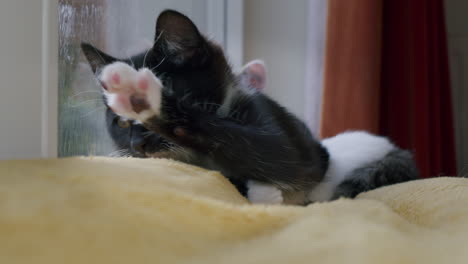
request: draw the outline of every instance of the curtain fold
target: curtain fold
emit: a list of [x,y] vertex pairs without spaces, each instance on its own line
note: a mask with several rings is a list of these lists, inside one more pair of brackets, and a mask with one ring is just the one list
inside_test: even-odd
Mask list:
[[456,174],[453,120],[443,0],[359,0],[353,1],[329,0],[327,35],[327,48],[325,56],[324,90],[321,125],[321,137],[328,137],[347,130],[360,129],[387,136],[398,145],[413,151],[423,177]]
[[402,147],[413,150],[423,177],[443,175],[456,175],[453,118],[449,74],[447,45],[443,1],[439,0],[386,0],[383,6],[383,34],[381,83],[380,133],[389,137]]
[[335,0],[329,0],[328,5],[327,34],[324,70],[324,89],[323,94],[320,130],[321,137],[327,137],[335,135],[340,132],[351,129],[367,130],[375,133],[378,132],[379,118],[379,100],[375,99],[379,97],[380,90],[375,88],[380,85],[381,41],[382,0],[355,0],[351,1]]

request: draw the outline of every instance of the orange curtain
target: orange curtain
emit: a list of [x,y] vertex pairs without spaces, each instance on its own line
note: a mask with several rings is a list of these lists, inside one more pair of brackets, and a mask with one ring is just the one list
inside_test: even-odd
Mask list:
[[329,0],[328,6],[327,39],[325,57],[324,86],[320,132],[322,138],[333,136],[340,132],[348,130],[365,130],[377,133],[379,126],[379,94],[381,62],[382,0]]

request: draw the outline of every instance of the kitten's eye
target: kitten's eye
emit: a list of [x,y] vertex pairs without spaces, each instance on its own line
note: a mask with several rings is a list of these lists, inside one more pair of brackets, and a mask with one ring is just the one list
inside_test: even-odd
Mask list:
[[130,126],[130,122],[127,120],[123,120],[119,118],[117,121],[118,126],[121,128],[128,128]]

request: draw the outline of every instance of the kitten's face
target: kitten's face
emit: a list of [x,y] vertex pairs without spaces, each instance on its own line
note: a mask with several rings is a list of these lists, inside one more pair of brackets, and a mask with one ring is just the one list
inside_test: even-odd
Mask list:
[[[94,73],[99,76],[102,68],[109,64],[119,61],[123,62],[137,69],[144,67],[150,69],[163,83],[165,92],[175,94],[176,98],[182,98],[189,103],[200,102],[198,103],[208,102],[214,104],[221,104],[229,84],[235,81],[225,57],[221,48],[203,37],[190,19],[176,11],[164,11],[159,15],[156,25],[155,43],[152,48],[147,51],[127,59],[117,59],[103,52],[88,44],[82,44],[83,51],[91,66]],[[106,114],[106,122],[108,130],[117,147],[125,154],[139,157],[154,156],[154,153],[165,152],[175,145],[163,139],[158,135],[147,130],[142,124],[134,123],[134,121],[122,119],[108,107]],[[108,99],[104,93],[104,102],[107,106]]]

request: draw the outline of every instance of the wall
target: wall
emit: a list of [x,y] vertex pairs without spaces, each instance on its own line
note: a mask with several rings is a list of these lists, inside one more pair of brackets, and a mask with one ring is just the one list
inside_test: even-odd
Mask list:
[[249,0],[244,2],[244,63],[257,58],[262,59],[266,62],[268,72],[266,93],[270,95],[293,112],[302,118],[305,118],[304,93],[304,87],[306,60],[307,21],[308,1],[306,0],[285,1],[281,0]]
[[468,13],[468,1],[464,0],[446,0],[445,2],[447,29],[448,36],[451,74],[455,120],[456,138],[458,173],[465,176],[468,175],[468,104],[467,106],[468,98],[468,20],[465,18]]
[[[53,137],[56,133],[49,134],[48,128],[56,129],[56,125],[49,126],[49,120],[44,118],[49,110],[49,100],[53,100],[54,96],[50,98],[42,96],[48,87],[48,73],[45,69],[49,66],[47,57],[48,47],[48,32],[44,32],[44,25],[47,29],[48,20],[43,21],[43,5],[49,8],[49,1],[11,0],[2,0],[0,4],[0,34],[2,38],[0,49],[0,78],[1,82],[0,111],[0,159],[29,158],[53,155],[54,143],[48,144],[49,136]],[[51,7],[56,7],[55,2]],[[56,45],[52,45],[56,50]],[[48,150],[49,146],[53,150]]]

